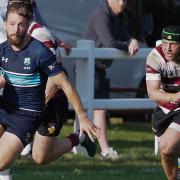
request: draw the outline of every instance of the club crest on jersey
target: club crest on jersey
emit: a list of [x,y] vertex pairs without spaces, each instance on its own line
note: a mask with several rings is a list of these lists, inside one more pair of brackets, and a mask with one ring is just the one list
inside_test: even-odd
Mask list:
[[31,59],[29,58],[24,58],[24,69],[29,70],[30,69]]
[[2,62],[5,61],[7,63],[8,62],[8,58],[2,57]]
[[31,59],[29,58],[25,58],[24,60],[24,64],[25,66],[29,66],[31,63]]

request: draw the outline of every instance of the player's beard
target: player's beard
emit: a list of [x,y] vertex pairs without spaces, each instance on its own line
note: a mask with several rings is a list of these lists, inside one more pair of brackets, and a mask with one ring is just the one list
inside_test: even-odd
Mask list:
[[23,43],[25,38],[26,32],[22,32],[20,35],[20,33],[16,33],[9,35],[7,32],[7,39],[10,43],[11,44],[15,46],[20,47]]

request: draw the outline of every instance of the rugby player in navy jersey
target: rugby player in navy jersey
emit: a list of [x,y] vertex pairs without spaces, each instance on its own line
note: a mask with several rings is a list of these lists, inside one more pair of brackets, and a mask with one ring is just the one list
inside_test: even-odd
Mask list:
[[[47,77],[51,78],[53,83],[62,88],[68,99],[72,104],[76,112],[80,122],[80,135],[84,130],[88,135],[92,142],[93,140],[93,136],[99,137],[100,133],[100,129],[93,124],[88,118],[84,110],[78,95],[63,71],[62,65],[56,61],[55,55],[46,47],[41,43],[28,35],[27,31],[32,18],[32,8],[30,4],[17,1],[16,3],[9,4],[6,16],[6,27],[8,40],[0,45],[0,64],[3,70],[6,82],[3,95],[1,98],[0,113],[0,129],[5,129],[5,132],[1,135],[0,142],[0,166],[0,171],[11,165],[14,160],[19,156],[24,146],[31,141],[33,135],[39,126],[43,119],[45,104],[45,88]],[[79,138],[70,135],[61,143],[69,152],[73,146],[79,144]],[[58,157],[56,157],[49,159],[52,160]],[[11,149],[11,151],[7,150]]]
[[[40,131],[47,132],[47,136],[57,136],[58,133],[62,127],[63,123],[67,120],[68,114],[68,102],[66,97],[62,90],[59,89],[53,96],[55,97],[48,103],[46,113],[47,114],[46,123],[41,124]],[[29,34],[36,39],[37,39],[42,42],[54,53],[57,46],[64,48],[67,55],[69,55],[71,51],[71,45],[63,41],[56,37],[46,28],[46,24],[42,17],[36,4],[35,0],[31,0],[33,11],[33,20],[34,22],[30,24],[29,30]],[[12,4],[12,0],[0,0],[0,43],[4,42],[6,39],[6,33],[4,23],[5,16],[7,9],[8,2],[11,1]],[[7,171],[0,171],[0,179],[3,180],[11,180],[12,178],[12,174],[10,169],[5,170]],[[21,156],[30,156],[32,151],[32,142],[28,144],[27,144],[21,153]],[[51,94],[52,96],[52,91],[50,92],[51,87],[49,87],[50,78],[47,84],[46,95],[47,96],[46,101],[49,101],[50,97]],[[5,84],[5,80],[4,80],[3,76],[0,76],[0,88],[3,88]],[[48,129],[50,129],[52,133],[49,133]],[[59,60],[60,59],[58,55],[57,60]],[[62,107],[63,108],[58,108],[58,106]],[[50,146],[47,147],[50,148]]]

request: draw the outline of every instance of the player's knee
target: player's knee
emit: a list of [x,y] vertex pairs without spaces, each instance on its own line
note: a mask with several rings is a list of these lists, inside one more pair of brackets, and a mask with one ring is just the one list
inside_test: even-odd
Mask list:
[[161,141],[159,146],[160,148],[160,153],[162,156],[169,157],[173,157],[174,155],[174,153],[171,143],[166,141]]
[[0,157],[0,171],[3,171],[8,168],[9,164],[3,160],[2,161]]
[[46,163],[46,157],[44,153],[34,153],[32,154],[32,158],[38,165],[42,165]]

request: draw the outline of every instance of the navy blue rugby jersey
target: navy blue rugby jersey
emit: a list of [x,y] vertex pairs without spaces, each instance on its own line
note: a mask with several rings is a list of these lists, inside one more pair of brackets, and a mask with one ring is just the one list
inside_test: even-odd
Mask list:
[[3,96],[8,103],[15,109],[19,109],[38,112],[44,110],[45,94],[45,88],[47,80],[47,77],[51,77],[57,75],[63,71],[62,65],[57,62],[55,56],[44,44],[37,40],[32,37],[27,46],[23,49],[19,51],[14,51],[8,41],[6,41],[0,45],[0,65],[4,72],[4,76],[6,80],[6,84],[3,92]]

